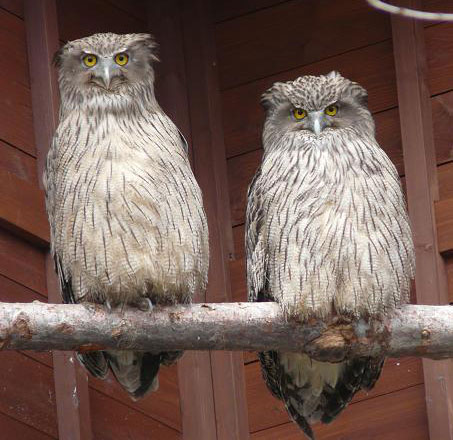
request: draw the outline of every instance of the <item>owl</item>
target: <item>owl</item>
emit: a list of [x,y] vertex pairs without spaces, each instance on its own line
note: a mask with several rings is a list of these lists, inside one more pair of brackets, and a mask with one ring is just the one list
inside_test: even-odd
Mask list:
[[[155,304],[189,303],[195,291],[204,291],[206,287],[209,255],[207,222],[202,203],[202,196],[190,167],[186,142],[180,132],[160,107],[155,97],[153,62],[157,60],[155,43],[151,35],[101,33],[67,43],[55,56],[61,100],[59,123],[49,151],[43,180],[46,192],[46,204],[51,230],[51,251],[54,257],[64,302],[104,304],[109,308],[127,305],[147,310]],[[171,364],[181,353],[163,352],[158,353],[108,350],[77,355],[84,366],[96,377],[105,378],[110,369],[133,400],[158,387],[157,375],[160,364]]]
[[[410,226],[403,193],[396,168],[375,140],[374,120],[367,106],[367,93],[364,88],[334,72],[319,76],[302,76],[293,81],[275,84],[262,95],[262,102],[266,115],[263,133],[264,156],[261,164],[249,188],[246,221],[246,252],[249,301],[273,301],[278,303],[287,319],[307,320],[311,318],[349,321],[379,319],[396,307],[408,301],[411,281],[414,276],[414,252]],[[371,389],[378,378],[384,362],[382,357],[351,357],[339,363],[320,362],[302,353],[270,351],[259,353],[263,376],[271,392],[284,403],[290,415],[309,438],[314,439],[311,424],[320,421],[328,424],[343,410],[357,391]]]

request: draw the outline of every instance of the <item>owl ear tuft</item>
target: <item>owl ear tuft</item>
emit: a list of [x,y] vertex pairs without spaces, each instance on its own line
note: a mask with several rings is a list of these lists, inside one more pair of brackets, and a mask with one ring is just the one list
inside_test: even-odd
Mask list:
[[350,94],[361,106],[368,107],[368,92],[361,86],[358,83],[352,82],[350,88]]
[[267,90],[262,94],[260,102],[266,113],[278,104],[281,100],[282,89],[283,83],[279,82],[276,82]]
[[56,51],[53,57],[52,63],[56,68],[60,68],[62,64],[63,58],[63,54],[65,50],[65,46],[63,46],[58,50]]
[[158,49],[158,45],[153,36],[150,34],[142,33],[144,34],[137,34],[138,40],[132,45],[137,47],[141,47],[145,49],[148,55],[150,64],[154,62],[158,62],[159,60],[157,55]]

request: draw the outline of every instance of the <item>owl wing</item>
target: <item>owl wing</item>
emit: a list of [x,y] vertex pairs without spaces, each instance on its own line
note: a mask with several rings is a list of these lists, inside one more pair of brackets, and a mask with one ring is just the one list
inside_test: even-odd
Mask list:
[[267,264],[267,256],[264,238],[264,215],[262,197],[259,181],[261,176],[260,170],[258,170],[249,187],[247,196],[248,200],[245,230],[247,276],[248,292],[248,301],[252,302],[265,300],[266,296]]

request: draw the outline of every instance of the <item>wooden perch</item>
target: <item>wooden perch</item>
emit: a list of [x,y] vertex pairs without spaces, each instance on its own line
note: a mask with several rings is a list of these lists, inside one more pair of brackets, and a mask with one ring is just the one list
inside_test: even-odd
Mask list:
[[308,323],[285,322],[276,303],[233,303],[195,304],[190,306],[156,307],[151,311],[145,312],[130,308],[110,311],[100,306],[88,305],[59,305],[35,302],[31,303],[0,303],[0,350],[73,350],[84,351],[110,349],[159,351],[164,350],[236,350],[249,351],[274,349],[305,352],[320,360],[339,361],[349,354],[362,355],[384,354],[392,357],[419,356],[437,359],[453,357],[453,306],[423,306],[408,305],[397,310],[383,322],[366,323],[362,321],[352,324],[343,320],[327,324],[321,321],[313,320]]

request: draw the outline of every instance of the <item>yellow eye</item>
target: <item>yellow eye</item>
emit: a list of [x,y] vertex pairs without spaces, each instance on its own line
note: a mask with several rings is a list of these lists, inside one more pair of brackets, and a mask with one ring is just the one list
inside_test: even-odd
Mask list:
[[297,120],[301,120],[305,118],[307,115],[307,114],[306,110],[299,108],[295,108],[297,109],[293,109],[292,112],[293,117]]
[[338,108],[336,105],[329,105],[331,106],[326,107],[324,111],[326,115],[333,116],[335,116],[337,114]]
[[96,65],[97,63],[97,58],[95,55],[91,54],[88,54],[83,57],[83,63],[88,67],[92,67]]
[[129,59],[128,55],[125,53],[120,53],[115,56],[115,61],[118,65],[123,66],[127,64]]

